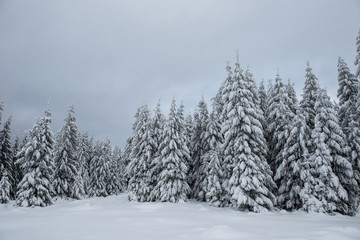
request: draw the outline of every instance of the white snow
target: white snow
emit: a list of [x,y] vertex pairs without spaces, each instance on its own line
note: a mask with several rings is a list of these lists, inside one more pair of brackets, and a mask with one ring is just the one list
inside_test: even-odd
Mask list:
[[99,197],[82,200],[71,200],[67,201],[61,200],[51,206],[43,208],[39,207],[31,208],[12,206],[14,202],[0,205],[0,240],[50,240],[65,239],[84,240],[88,239],[105,240],[120,239],[129,240],[133,239],[180,240],[188,239],[194,240],[249,239],[253,240],[262,239],[316,239],[333,240],[360,239],[360,216],[351,217],[339,215],[331,216],[323,214],[310,214],[302,212],[289,213],[284,211],[263,213],[259,214],[242,212],[229,209],[211,207],[206,204],[193,201],[186,203],[146,203],[128,202],[126,194],[103,198]]

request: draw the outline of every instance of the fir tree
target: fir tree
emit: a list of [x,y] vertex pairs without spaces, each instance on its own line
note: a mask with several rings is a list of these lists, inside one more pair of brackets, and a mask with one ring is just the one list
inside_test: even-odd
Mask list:
[[77,156],[79,160],[80,164],[80,168],[79,170],[83,184],[83,189],[85,194],[89,194],[90,190],[90,178],[89,174],[90,170],[90,166],[89,166],[91,159],[91,151],[92,151],[90,142],[87,131],[82,134],[79,134],[79,138],[78,136],[79,142]]
[[314,128],[311,135],[314,148],[310,153],[310,161],[312,165],[311,173],[315,179],[315,183],[313,193],[315,197],[319,201],[316,205],[312,207],[312,210],[318,212],[326,212],[330,213],[337,211],[348,212],[345,205],[342,203],[348,201],[348,194],[335,174],[333,170],[332,165],[336,164],[337,168],[341,169],[342,176],[351,179],[352,175],[352,171],[351,166],[343,156],[345,154],[338,144],[342,144],[344,148],[341,130],[337,123],[337,119],[330,100],[326,94],[325,90],[319,89],[317,94],[317,98],[315,104],[315,111]]
[[305,80],[305,84],[303,90],[302,99],[300,102],[300,106],[305,116],[306,122],[308,126],[309,126],[311,130],[314,129],[315,109],[315,104],[317,92],[319,88],[318,81],[316,77],[313,73],[311,68],[309,62],[307,64]]
[[289,135],[289,125],[292,120],[294,116],[293,111],[290,109],[289,104],[291,101],[288,95],[286,87],[283,83],[278,73],[271,94],[269,97],[268,104],[267,122],[266,135],[268,136],[269,156],[269,163],[273,171],[276,172],[277,168],[281,163],[281,152],[283,149],[287,139]]
[[160,171],[158,176],[157,183],[152,192],[152,196],[155,201],[168,202],[172,202],[187,201],[187,194],[191,191],[187,183],[187,172],[188,170],[186,162],[189,154],[188,150],[184,141],[185,137],[180,135],[186,134],[184,132],[180,132],[184,127],[179,126],[178,114],[176,107],[175,100],[173,100],[171,106],[170,112],[164,130],[161,144],[160,145],[160,156],[154,160]]
[[289,78],[288,83],[286,86],[286,89],[289,100],[290,100],[288,104],[290,108],[294,115],[297,113],[298,107],[298,101],[294,87],[294,83],[291,83],[290,79]]
[[126,144],[124,149],[122,157],[124,166],[125,168],[124,176],[125,180],[125,189],[127,189],[129,180],[130,178],[129,174],[127,170],[129,166],[130,162],[130,156],[132,148],[132,141],[133,137],[131,134],[131,136],[127,138]]
[[1,204],[5,204],[9,202],[10,200],[11,183],[10,182],[8,177],[7,170],[6,169],[2,169],[1,173],[0,186],[0,202]]
[[116,146],[115,147],[113,151],[113,160],[115,165],[115,172],[116,180],[118,187],[118,192],[124,192],[126,188],[125,167],[122,154],[120,147]]
[[[194,124],[193,119],[191,114],[189,114],[186,116],[185,123],[185,131],[187,142],[187,144],[186,144],[189,150],[190,156],[189,162],[187,164],[189,171],[190,172],[191,172],[193,153],[194,151],[192,143],[192,137],[194,133]],[[191,185],[190,176],[189,179],[189,183],[188,181],[189,187]]]
[[52,204],[52,197],[51,199],[52,187],[51,182],[54,171],[53,154],[54,139],[53,134],[50,128],[51,118],[51,114],[49,110],[47,110],[44,117],[38,120],[26,138],[26,142],[18,154],[19,158],[17,162],[21,167],[22,171],[24,172],[24,176],[19,184],[18,189],[16,203],[19,206],[39,206],[44,207]]
[[195,149],[192,157],[193,165],[191,175],[192,180],[194,181],[193,189],[193,195],[197,200],[201,201],[205,201],[205,195],[203,182],[206,178],[205,171],[206,164],[203,163],[204,159],[204,155],[209,149],[208,141],[204,138],[206,133],[206,126],[208,122],[209,115],[207,107],[203,96],[198,105],[198,118],[195,118],[195,126],[194,133],[192,141]]
[[[1,178],[2,180],[3,176],[2,174],[6,174],[6,176],[4,176],[4,181],[7,180],[10,185],[10,195],[9,197],[13,199],[15,194],[13,191],[13,187],[15,183],[14,172],[12,160],[13,154],[11,145],[10,134],[11,116],[5,123],[3,129],[0,133],[0,180]],[[6,186],[7,188],[7,185],[3,185]]]
[[0,105],[0,124],[1,126],[2,116],[3,106],[3,102],[1,100]]
[[[356,101],[356,108],[355,115],[359,117],[358,124],[354,123],[353,127],[353,134],[351,134],[349,138],[350,146],[352,150],[351,155],[352,159],[351,159],[353,166],[354,170],[355,168],[355,177],[358,182],[358,183],[360,187],[360,90],[358,93],[358,98],[357,96],[358,101]],[[351,141],[352,138],[355,141]]]
[[[14,189],[15,180],[13,175],[8,172],[13,172],[12,161],[12,151],[11,146],[9,149],[10,141],[10,128],[11,118],[9,118],[0,134],[0,203],[4,204],[8,203],[11,198],[14,198],[14,193],[13,189]],[[0,102],[0,123],[1,125],[2,112],[3,108],[3,104],[4,103]],[[10,175],[10,179],[9,176]]]
[[307,146],[307,142],[310,134],[310,130],[306,123],[305,118],[299,110],[293,120],[290,126],[290,133],[282,152],[281,153],[282,160],[278,168],[274,179],[279,182],[279,187],[278,204],[280,208],[291,210],[296,210],[301,209],[303,205],[307,200],[307,196],[302,194],[301,190],[308,184],[306,181],[312,179],[307,175],[311,173],[306,167],[309,161],[309,154]]
[[253,75],[248,67],[244,74],[244,78],[246,85],[246,86],[251,92],[253,99],[254,102],[257,106],[257,111],[261,110],[260,112],[259,113],[259,118],[262,118],[263,116],[263,111],[261,109],[260,103],[260,99],[258,93],[257,87]]
[[[19,158],[18,153],[19,153],[21,148],[20,143],[20,141],[18,137],[16,137],[12,148],[12,157],[13,169],[14,183],[12,187],[12,192],[15,194],[16,194],[18,185],[22,179],[23,177],[23,173],[21,169],[19,163],[18,165],[17,161]],[[15,198],[17,196],[14,196],[14,197]]]
[[[224,138],[223,150],[225,167],[230,167],[230,178],[225,185],[225,189],[227,193],[227,198],[232,206],[241,210],[247,210],[257,212],[267,209],[272,209],[275,198],[271,190],[276,187],[271,177],[271,171],[266,161],[265,155],[266,153],[266,145],[263,133],[261,122],[262,117],[259,102],[253,94],[251,83],[252,81],[247,80],[243,74],[238,62],[235,67],[233,79],[225,89],[229,90],[228,96],[223,96],[224,104],[225,102],[223,116],[227,116],[222,126],[222,131]],[[225,205],[227,200],[225,198]]]
[[136,139],[135,140],[136,129],[139,122],[139,116],[140,112],[142,109],[143,108],[139,107],[134,117],[135,117],[135,120],[132,126],[133,133],[132,134],[127,140],[126,143],[124,150],[123,157],[124,165],[126,169],[125,173],[126,183],[127,188],[128,186],[129,181],[131,177],[131,176],[128,170],[129,170],[129,166],[131,161],[131,156],[133,149],[134,148]]
[[21,158],[25,158],[24,157],[25,152],[23,151],[22,150],[26,144],[30,141],[30,136],[32,129],[30,129],[25,131],[24,136],[19,147],[18,151],[17,151],[15,156],[16,160],[15,163],[20,169],[21,177],[19,178],[19,182],[21,181],[25,173],[26,171],[27,173],[27,169],[23,166],[21,164],[18,160]]
[[357,68],[356,72],[355,76],[356,75],[359,80],[360,78],[360,29],[358,35],[356,39],[357,50],[357,54],[355,60],[355,62],[354,63]]
[[[186,121],[184,113],[184,106],[181,102],[180,106],[177,111],[177,119],[176,117],[177,122],[179,137],[178,142],[182,143],[182,144],[179,148],[179,149],[182,153],[183,158],[185,161],[186,166],[188,170],[187,173],[190,173],[189,172],[189,164],[191,161],[191,154],[190,150],[188,146],[191,140],[191,139],[188,138],[188,130],[186,125]],[[187,174],[186,181],[188,182],[189,178],[188,174]]]
[[[265,114],[268,108],[268,97],[265,88],[263,79],[260,83],[259,89],[258,90],[258,94],[260,103],[260,108],[264,114]],[[263,129],[266,129],[266,119],[264,116],[264,121],[262,123]]]
[[108,141],[102,141],[95,144],[94,155],[91,160],[90,175],[91,189],[90,196],[100,196],[105,197],[110,195],[108,186],[111,173],[111,154],[111,150],[109,147]]
[[195,110],[192,120],[193,125],[191,131],[192,129],[192,133],[189,141],[191,146],[189,150],[190,150],[190,154],[191,158],[188,165],[188,184],[191,190],[190,196],[193,196],[194,191],[197,177],[196,175],[200,166],[200,161],[199,157],[200,155],[199,148],[201,144],[201,132],[200,121],[199,112]]
[[79,160],[77,156],[78,142],[78,132],[77,127],[75,121],[76,121],[74,109],[74,106],[70,106],[67,117],[63,126],[57,134],[56,138],[55,157],[55,167],[56,165],[54,180],[53,184],[55,195],[61,198],[75,198],[80,199],[83,194],[81,189],[77,189],[82,186],[80,182],[79,176],[81,176],[80,169],[80,164]]
[[346,193],[347,198],[341,199],[336,206],[337,210],[343,214],[351,215],[355,214],[357,206],[356,202],[358,201],[356,194],[359,190],[356,182],[354,178],[354,174],[353,169],[348,157],[350,152],[350,149],[347,143],[346,138],[339,124],[339,123],[335,108],[329,97],[324,90],[320,90],[318,98],[319,103],[316,106],[317,111],[320,112],[318,118],[323,124],[323,130],[325,139],[325,143],[329,148],[330,154],[332,158],[331,166],[334,173],[339,179],[341,185],[339,188],[343,187]]
[[85,196],[85,192],[83,179],[81,174],[78,174],[75,178],[72,187],[72,194],[73,198],[77,199],[81,199]]
[[302,163],[302,168],[300,168],[300,176],[303,183],[303,185],[301,189],[300,190],[300,195],[302,204],[301,205],[301,210],[308,212],[319,212],[319,207],[323,206],[322,205],[322,202],[314,196],[315,187],[316,181],[312,174],[311,174],[313,166],[313,165],[308,158],[305,158],[303,162]]
[[216,206],[221,206],[222,202],[222,197],[224,193],[221,185],[223,177],[223,174],[221,168],[221,162],[220,147],[223,140],[222,140],[220,120],[216,116],[214,110],[210,115],[210,116],[204,136],[204,140],[209,144],[209,149],[204,155],[203,162],[203,168],[205,172],[205,178],[202,183],[205,196],[205,200],[210,204]]
[[150,170],[153,165],[153,160],[155,148],[152,136],[151,119],[150,112],[146,104],[138,111],[137,124],[134,129],[133,142],[132,141],[133,147],[130,156],[130,163],[128,167],[128,173],[130,177],[128,186],[129,194],[128,196],[130,200],[143,202],[150,201],[150,193],[153,187],[152,182],[152,178]]
[[119,193],[119,187],[117,169],[117,163],[114,158],[111,143],[109,139],[105,139],[103,146],[102,155],[102,157],[105,156],[107,157],[106,161],[108,162],[109,167],[109,171],[107,172],[106,179],[106,189],[109,195],[111,195]]
[[[234,139],[232,134],[230,134],[230,127],[228,119],[228,115],[234,107],[231,98],[234,98],[234,93],[232,88],[233,82],[233,73],[229,64],[226,69],[228,73],[228,76],[222,84],[220,89],[221,93],[221,109],[222,111],[220,115],[221,130],[221,134],[223,137],[223,142],[221,146],[221,152],[223,157],[222,161],[222,168],[221,170],[223,175],[222,186],[224,190],[228,188],[229,182],[232,172],[233,167],[232,164],[232,160],[234,157],[233,153]],[[230,199],[229,194],[224,194],[222,201],[222,206],[228,206],[230,203]]]
[[221,85],[219,89],[215,99],[214,100],[214,107],[215,111],[219,117],[220,123],[223,124],[223,123],[227,117],[226,115],[229,110],[228,108],[227,110],[227,103],[229,102],[231,91],[231,87],[233,80],[233,72],[230,65],[228,64],[226,68],[227,73],[227,77],[226,78]]
[[221,119],[221,115],[223,110],[222,93],[225,82],[226,81],[224,81],[218,90],[218,91],[215,97],[211,99],[212,101],[213,111],[216,116],[218,116],[218,117],[221,123],[222,117]]
[[[150,167],[151,181],[151,186],[155,186],[157,182],[158,176],[160,173],[159,165],[157,164],[156,163],[155,159],[159,157],[160,153],[159,148],[162,141],[163,133],[163,131],[165,124],[166,119],[165,118],[160,107],[160,103],[158,103],[155,110],[153,118],[151,119],[150,128],[151,129],[152,129],[150,137],[149,142],[151,142],[152,150],[152,158]],[[155,200],[151,195],[149,199],[149,200],[153,201]]]
[[[151,126],[153,130],[152,132],[152,136],[154,143],[154,148],[157,149],[158,149],[160,144],[162,140],[162,135],[163,129],[165,125],[166,120],[164,115],[162,112],[161,108],[160,103],[158,103],[154,112],[154,115],[151,121]],[[158,154],[157,151],[156,154]]]
[[[343,59],[339,58],[338,65],[338,78],[339,86],[337,95],[339,99],[339,111],[338,109],[339,122],[346,137],[350,150],[349,155],[351,164],[354,172],[354,176],[358,186],[360,186],[360,118],[360,102],[359,98],[360,94],[359,87],[359,82],[356,78],[350,71]],[[357,194],[357,197],[350,196],[351,199],[359,199],[360,194]],[[352,204],[353,208],[360,203]],[[355,200],[353,203],[360,202]],[[354,191],[350,191],[351,193]]]
[[273,91],[274,86],[272,80],[269,80],[268,82],[267,93],[268,98],[269,97]]
[[343,59],[339,57],[338,62],[338,79],[339,87],[337,93],[339,100],[339,112],[338,110],[339,121],[346,135],[349,135],[352,130],[350,126],[351,122],[357,120],[354,114],[356,110],[355,108],[359,86],[359,81],[350,71],[347,65]]
[[232,80],[232,75],[233,75],[229,61],[226,67],[227,75],[227,76],[225,80],[222,83],[216,95],[212,100],[213,100],[213,112],[214,110],[216,116],[218,116],[221,125],[226,116],[223,116],[224,109],[226,100],[230,97],[228,96],[230,89],[228,88],[229,84]]

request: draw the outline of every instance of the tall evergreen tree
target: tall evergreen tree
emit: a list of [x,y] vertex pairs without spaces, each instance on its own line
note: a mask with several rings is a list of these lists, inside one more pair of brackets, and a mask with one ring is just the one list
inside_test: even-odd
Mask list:
[[[3,128],[0,132],[0,167],[1,169],[5,168],[9,170],[10,171],[11,170],[12,154],[12,150],[10,136],[10,127],[12,119],[11,120],[11,116],[5,123]],[[0,177],[1,179],[1,174]]]
[[55,166],[56,166],[54,179],[53,184],[55,195],[61,198],[75,198],[79,199],[83,194],[81,190],[77,188],[81,187],[79,176],[81,176],[80,169],[80,162],[77,155],[78,143],[78,132],[77,127],[75,122],[76,120],[75,115],[74,106],[71,106],[68,111],[68,114],[65,120],[65,124],[63,126],[57,134],[56,138],[55,155]]
[[298,107],[298,101],[296,93],[294,87],[294,83],[291,83],[290,78],[286,87],[287,94],[290,101],[288,104],[290,108],[294,115],[297,113]]
[[[161,108],[160,103],[158,103],[155,110],[153,118],[151,120],[151,128],[153,129],[151,138],[152,137],[153,138],[154,150],[157,150],[162,140],[162,132],[165,125],[166,120],[164,115],[162,112]],[[159,155],[158,151],[155,151],[155,156],[153,157],[157,157]]]
[[79,170],[83,184],[83,189],[85,194],[89,194],[90,190],[90,176],[89,174],[90,170],[90,166],[89,166],[91,159],[91,151],[92,151],[90,142],[87,131],[82,134],[79,134],[78,139],[78,143],[77,156],[79,160]]
[[0,124],[1,126],[2,116],[3,106],[3,102],[1,100],[0,105]]
[[220,123],[222,119],[221,116],[223,110],[222,93],[225,82],[225,80],[221,85],[217,92],[216,96],[210,100],[212,100],[213,111],[216,116],[218,116]]
[[[263,79],[260,83],[259,90],[258,88],[258,93],[260,104],[260,108],[262,111],[265,114],[268,108],[268,98],[266,90],[265,89],[264,83]],[[264,120],[262,124],[264,130],[266,127],[266,119],[264,114],[264,119]]]
[[102,156],[107,156],[107,160],[106,160],[109,164],[109,170],[106,177],[106,183],[107,187],[106,188],[109,195],[119,194],[119,190],[118,176],[117,169],[117,163],[114,158],[111,143],[109,139],[105,139],[102,154]]
[[190,151],[191,158],[188,165],[188,183],[191,190],[191,191],[190,195],[193,196],[193,194],[197,177],[196,175],[200,166],[200,159],[199,161],[200,154],[199,150],[201,143],[201,129],[199,112],[196,109],[193,115],[192,121],[193,125],[191,130],[192,133],[190,137],[190,142],[191,148],[189,149]]
[[[351,161],[353,166],[355,177],[357,181],[359,186],[360,186],[360,121],[359,119],[358,124],[354,123],[353,133],[349,138],[349,139],[353,139],[354,141],[349,140],[350,144],[350,148],[352,149],[351,156]],[[358,98],[357,96],[358,101],[356,103],[356,108],[355,115],[360,117],[360,90],[358,93]]]
[[353,121],[357,121],[355,114],[356,109],[355,108],[356,103],[357,99],[357,95],[359,90],[359,81],[350,71],[347,65],[343,59],[339,57],[338,62],[338,79],[339,87],[337,93],[339,100],[339,109],[338,113],[341,126],[346,134],[349,135],[353,128],[349,126]]
[[[13,153],[10,144],[10,131],[11,117],[5,124],[3,129],[0,133],[0,203],[7,204],[9,200],[14,198],[14,190],[13,192],[15,181],[13,173],[12,158]],[[1,125],[2,112],[3,108],[3,104],[4,103],[0,102],[0,123]]]
[[133,133],[131,136],[127,138],[125,146],[122,157],[123,161],[123,164],[125,168],[124,176],[125,180],[125,189],[127,189],[129,180],[130,178],[129,174],[127,170],[129,166],[130,162],[130,156],[132,148]]
[[286,87],[283,83],[278,73],[273,88],[271,94],[268,101],[267,126],[266,131],[267,131],[269,151],[269,157],[268,161],[273,171],[276,172],[277,168],[281,163],[281,152],[283,149],[287,139],[289,135],[289,125],[294,117],[293,111],[290,109],[289,104],[291,101],[288,95]]
[[259,112],[259,118],[263,118],[264,114],[262,110],[261,111],[260,100],[255,80],[252,73],[251,74],[250,68],[247,68],[247,69],[244,74],[244,78],[246,85],[246,87],[250,90],[253,97],[254,102],[257,106],[256,110]]
[[274,85],[273,84],[272,80],[270,80],[268,81],[267,94],[268,98],[271,94],[273,90]]
[[[333,130],[340,131],[340,129],[335,129],[336,120],[334,119],[334,115],[331,111],[331,103],[325,91],[319,88],[317,95],[317,98],[315,104],[315,110],[314,129],[312,130],[311,139],[314,147],[310,153],[310,161],[312,165],[311,173],[315,180],[313,191],[314,196],[318,200],[316,205],[312,207],[312,210],[318,212],[327,212],[331,213],[337,210],[342,201],[348,201],[347,193],[341,184],[338,178],[333,171],[332,166],[334,162],[331,153],[331,147],[326,143],[331,134],[337,134],[329,131],[329,126]],[[339,134],[335,139],[331,139],[330,142],[336,140],[341,142]],[[343,161],[346,159],[337,159]],[[341,157],[334,152],[338,157]]]
[[185,161],[186,166],[188,170],[187,169],[187,174],[186,181],[189,182],[189,163],[192,161],[191,154],[189,147],[188,147],[191,141],[188,134],[187,121],[186,123],[185,114],[184,105],[185,104],[181,103],[177,111],[177,119],[176,117],[179,134],[179,140],[177,140],[183,144],[183,146],[180,146],[180,150],[182,153],[183,158]]
[[14,194],[13,189],[14,184],[15,186],[14,169],[12,160],[13,154],[11,145],[10,134],[11,116],[5,123],[3,128],[1,132],[0,133],[0,181],[3,177],[4,178],[4,182],[3,180],[4,185],[0,185],[0,189],[2,187],[6,187],[10,186],[10,192],[9,198],[14,199],[15,192]]
[[130,181],[131,176],[128,170],[131,160],[131,156],[133,149],[136,144],[136,140],[135,137],[137,125],[139,124],[139,116],[140,112],[142,109],[143,108],[139,107],[134,117],[135,117],[135,120],[132,126],[132,135],[129,137],[128,137],[124,150],[123,157],[124,165],[126,169],[125,173],[126,185],[128,188],[129,179]]
[[125,167],[123,159],[122,154],[120,147],[116,146],[115,147],[113,151],[113,159],[115,166],[115,172],[116,180],[118,187],[118,192],[124,192],[126,188]]
[[47,110],[44,117],[38,120],[26,138],[26,142],[18,154],[19,158],[17,162],[21,167],[22,171],[24,172],[24,176],[19,184],[17,195],[16,204],[20,206],[39,206],[44,207],[52,204],[52,200],[51,193],[53,192],[51,183],[54,170],[54,164],[53,160],[54,152],[54,137],[50,127],[51,120],[52,120],[50,111]]
[[222,126],[222,132],[224,136],[223,153],[225,162],[230,168],[230,179],[225,183],[225,187],[231,206],[243,210],[247,210],[257,212],[267,209],[272,209],[275,199],[275,197],[271,191],[275,186],[271,176],[271,171],[266,161],[265,155],[266,153],[266,144],[261,123],[261,112],[259,103],[253,94],[251,82],[246,80],[240,67],[237,61],[232,82],[225,88],[229,90],[229,94],[222,99],[225,101],[223,116],[227,116]]
[[311,130],[314,129],[315,111],[315,104],[317,92],[319,88],[318,81],[316,77],[313,73],[311,68],[309,62],[307,64],[305,80],[305,84],[303,90],[302,99],[300,102],[300,106],[305,116],[306,122],[308,126],[309,126]]
[[185,135],[183,126],[179,126],[180,121],[178,119],[179,115],[176,109],[176,105],[175,100],[173,100],[171,106],[170,112],[163,133],[162,142],[160,145],[160,156],[154,160],[157,162],[155,162],[159,169],[160,169],[157,182],[152,192],[153,199],[156,201],[167,202],[171,202],[186,201],[189,193],[190,189],[187,183],[187,176],[188,168],[186,163],[189,152],[186,146],[185,137],[181,135]]
[[137,112],[139,112],[137,121],[138,123],[135,128],[133,139],[133,148],[130,155],[130,163],[128,168],[128,172],[130,177],[128,188],[129,192],[129,200],[138,201],[143,202],[150,201],[150,193],[153,187],[152,182],[152,177],[150,169],[152,168],[153,164],[153,160],[155,148],[152,136],[153,134],[151,126],[151,117],[150,112],[147,105],[141,107],[141,110]]
[[[186,144],[189,150],[190,156],[189,162],[187,164],[189,170],[189,174],[192,170],[191,168],[192,166],[192,158],[194,150],[193,148],[192,141],[192,137],[194,133],[194,124],[193,119],[191,114],[189,114],[186,116],[185,123],[185,131],[187,142]],[[189,187],[191,184],[190,177],[188,177],[188,181]]]
[[339,179],[341,185],[339,188],[343,187],[346,192],[347,198],[340,200],[336,206],[337,210],[343,214],[353,215],[356,211],[358,199],[355,194],[360,191],[359,190],[357,183],[354,178],[354,174],[353,169],[348,157],[350,152],[350,149],[347,143],[346,138],[339,124],[338,118],[334,106],[325,90],[319,90],[318,103],[316,106],[317,112],[320,112],[318,119],[322,122],[325,140],[325,144],[329,147],[330,155],[332,158],[331,166],[334,173]]
[[225,80],[222,83],[216,95],[213,99],[213,107],[214,111],[218,117],[220,121],[221,125],[226,116],[223,116],[224,109],[225,105],[225,103],[229,97],[230,89],[229,90],[229,85],[232,81],[232,77],[233,73],[230,65],[228,61],[227,67],[226,65],[227,76]]
[[356,39],[357,51],[356,49],[357,53],[355,60],[355,62],[354,63],[357,68],[355,75],[356,75],[359,80],[360,78],[360,29],[357,37]]
[[217,118],[215,110],[210,114],[210,115],[205,134],[204,135],[204,140],[207,141],[209,147],[208,151],[204,153],[203,161],[202,162],[205,173],[205,177],[202,184],[203,188],[202,189],[205,196],[205,200],[212,205],[217,206],[221,206],[224,192],[221,185],[223,178],[223,174],[221,168],[222,159],[220,147],[223,141],[221,133],[221,126],[219,118]]
[[193,138],[192,142],[195,149],[192,157],[193,165],[191,175],[191,177],[194,182],[193,189],[193,196],[200,201],[205,201],[205,192],[203,191],[203,187],[202,183],[206,178],[205,174],[205,170],[203,161],[204,155],[209,149],[208,143],[204,137],[206,133],[206,128],[208,121],[209,115],[207,107],[203,96],[198,105],[197,113],[199,117],[195,119],[195,126]]
[[[223,137],[223,142],[221,146],[221,152],[223,157],[222,162],[222,172],[223,176],[222,187],[224,190],[228,188],[229,184],[229,180],[231,176],[233,167],[232,164],[232,160],[235,156],[233,155],[233,151],[234,141],[233,136],[229,134],[226,137],[225,133],[230,132],[231,125],[227,125],[231,122],[228,121],[228,115],[232,110],[234,108],[232,98],[234,98],[233,83],[234,79],[233,78],[233,72],[229,64],[226,68],[228,75],[224,82],[219,90],[221,90],[221,101],[219,101],[221,104],[221,109],[222,111],[220,115],[221,130],[221,134]],[[229,194],[224,194],[222,201],[222,205],[227,206],[230,204],[230,198]]]
[[109,186],[110,184],[109,179],[111,179],[111,148],[108,140],[104,141],[100,141],[96,142],[94,150],[94,155],[91,160],[90,175],[91,189],[90,196],[100,196],[105,197],[110,195],[109,190]]
[[302,208],[303,204],[307,202],[308,198],[307,195],[303,195],[301,190],[310,183],[305,182],[310,179],[309,173],[310,174],[308,166],[309,162],[309,154],[307,146],[308,137],[310,134],[310,130],[306,123],[305,118],[302,113],[298,111],[291,123],[289,136],[281,154],[282,159],[275,176],[274,179],[279,182],[279,193],[277,201],[279,207],[288,210],[297,210]]
[[[339,111],[338,109],[339,122],[345,135],[346,135],[347,141],[350,148],[350,152],[349,155],[352,166],[354,172],[354,176],[359,186],[360,186],[360,119],[360,110],[359,106],[360,102],[359,98],[360,94],[359,87],[359,81],[350,71],[343,59],[339,58],[338,65],[338,78],[339,86],[337,95],[339,99]],[[360,194],[358,194],[358,199],[360,196]]]
[[7,169],[2,169],[1,172],[2,178],[1,176],[0,183],[0,203],[5,204],[9,202],[10,201],[11,189],[12,187],[10,181],[8,177]]
[[[158,163],[157,165],[155,159],[159,157],[160,153],[159,148],[162,141],[163,134],[163,130],[165,125],[166,120],[165,117],[162,112],[160,105],[160,103],[158,103],[155,110],[153,118],[150,120],[150,124],[151,134],[149,140],[152,144],[151,143],[152,149],[152,158],[150,167],[151,181],[151,185],[155,187],[160,171]],[[149,199],[149,200],[154,201],[153,197],[151,195]]]
[[[18,153],[19,153],[21,148],[20,143],[20,141],[18,137],[16,137],[14,143],[12,147],[12,159],[13,169],[14,183],[12,187],[12,192],[16,194],[18,185],[22,179],[23,177],[23,173],[21,169],[19,163],[18,165],[17,161],[19,158]],[[16,197],[15,195],[14,198]]]

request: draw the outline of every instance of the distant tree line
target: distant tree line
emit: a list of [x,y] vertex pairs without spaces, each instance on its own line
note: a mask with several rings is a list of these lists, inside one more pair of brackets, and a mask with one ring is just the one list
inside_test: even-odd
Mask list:
[[31,129],[26,132],[22,141],[16,138],[12,147],[10,140],[10,129],[11,117],[5,124],[1,134],[1,148],[0,203],[6,203],[10,200],[15,200],[15,204],[19,206],[46,206],[51,205],[55,199],[79,199],[89,196],[106,196],[124,191],[125,187],[124,170],[122,163],[120,147],[113,148],[108,140],[94,142],[93,138],[89,138],[87,133],[81,133],[77,130],[74,107],[70,106],[63,127],[54,135],[50,127],[52,119],[50,110],[46,110],[43,117],[39,118]]
[[227,66],[227,75],[213,100],[210,112],[202,97],[193,115],[186,115],[183,104],[177,105],[173,98],[168,116],[164,116],[159,103],[153,113],[146,104],[137,109],[132,135],[128,139],[123,152],[117,147],[113,148],[108,140],[96,142],[85,133],[79,133],[75,121],[74,107],[70,107],[63,126],[55,136],[50,129],[51,117],[50,110],[46,110],[44,116],[38,119],[31,130],[27,131],[23,140],[16,139],[12,146],[10,139],[11,118],[5,123],[0,135],[0,180],[0,202],[5,203],[12,199],[20,206],[48,206],[58,198],[71,198],[78,199],[94,196],[106,196],[126,191],[130,201],[149,202],[178,202],[193,198],[218,207],[230,207],[244,211],[262,212],[276,209],[355,215],[359,207],[360,195],[360,33],[357,37],[356,74],[352,73],[343,59],[338,58],[338,103],[333,102],[319,83],[308,62],[302,98],[299,103],[292,82],[284,83],[279,74],[266,88],[262,80],[258,88],[249,69],[242,70],[238,58],[233,67]]

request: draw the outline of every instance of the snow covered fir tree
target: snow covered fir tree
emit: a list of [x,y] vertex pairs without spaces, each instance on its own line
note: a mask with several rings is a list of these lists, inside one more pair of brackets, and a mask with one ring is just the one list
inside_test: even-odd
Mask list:
[[173,99],[167,121],[162,134],[162,140],[159,146],[158,150],[160,154],[158,156],[154,161],[156,172],[158,172],[154,185],[154,188],[151,193],[152,199],[162,202],[173,202],[186,201],[187,197],[190,192],[190,188],[187,183],[188,169],[187,163],[190,155],[185,139],[185,122],[182,105],[177,110],[175,99]]
[[78,178],[81,176],[80,169],[80,161],[77,156],[78,146],[78,132],[77,127],[75,121],[75,114],[74,107],[72,106],[68,109],[68,114],[64,125],[56,135],[56,144],[57,144],[54,158],[55,166],[54,182],[53,183],[55,195],[61,198],[75,198],[80,199],[83,194],[82,183],[77,182],[83,180]]
[[51,115],[49,110],[45,112],[45,116],[37,121],[32,129],[29,133],[25,143],[18,154],[19,158],[17,161],[20,165],[24,175],[18,186],[16,204],[20,206],[47,206],[53,203],[51,195],[53,191],[52,186],[52,180],[54,169],[53,157],[54,151],[54,137],[49,125],[51,122]]
[[[215,96],[208,102],[202,96],[193,113],[186,113],[184,105],[173,99],[167,114],[163,113],[159,102],[152,111],[147,104],[139,107],[136,112],[131,134],[123,149],[112,145],[109,139],[97,140],[86,132],[80,132],[77,125],[74,106],[70,106],[62,128],[54,135],[51,129],[52,117],[50,110],[46,111],[24,135],[22,140],[18,138],[11,142],[11,116],[3,125],[0,135],[0,203],[25,207],[48,206],[60,199],[76,200],[91,197],[105,197],[125,192],[130,201],[145,202],[182,202],[194,199],[218,207],[227,207],[242,211],[258,212],[278,210],[316,212],[332,214],[338,213],[353,216],[359,211],[360,189],[360,36],[359,32],[354,74],[342,58],[338,59],[337,72],[338,88],[337,93],[338,103],[322,88],[323,80],[318,78],[308,62],[305,68],[303,93],[299,102],[293,83],[289,80],[285,84],[278,71],[273,82],[265,85],[263,79],[258,87],[250,69],[241,69],[238,55],[234,65],[227,63],[225,76]],[[0,125],[4,105],[0,102]]]
[[153,184],[153,175],[150,171],[152,167],[157,146],[155,144],[153,137],[153,129],[151,125],[152,121],[149,109],[146,105],[139,108],[138,111],[136,123],[137,123],[134,129],[134,133],[132,137],[132,147],[130,155],[130,162],[127,170],[130,177],[128,186],[129,194],[129,199],[139,201],[150,201],[151,196],[150,196],[155,184]]

